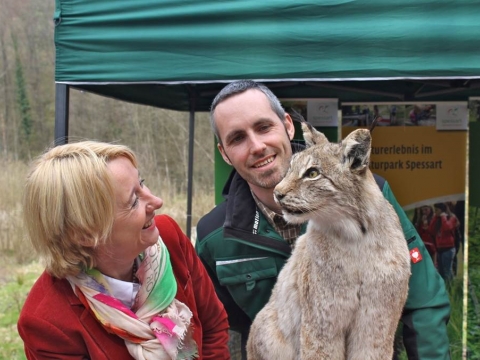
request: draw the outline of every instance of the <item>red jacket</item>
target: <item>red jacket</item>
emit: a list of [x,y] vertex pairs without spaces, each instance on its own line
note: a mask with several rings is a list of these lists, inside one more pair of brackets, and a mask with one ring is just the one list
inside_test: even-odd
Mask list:
[[[115,360],[132,359],[128,352],[123,339],[108,333],[90,312],[82,304],[76,296],[67,280],[54,278],[44,272],[33,286],[23,307],[18,322],[18,331],[24,342],[25,350],[28,359],[110,359]],[[222,304],[218,299],[209,277],[189,240],[170,217],[162,215],[155,218],[161,237],[169,251],[172,266],[178,287],[176,298],[187,305],[193,314],[194,338],[198,346],[200,358],[215,360],[230,359],[228,348],[228,323],[227,316]]]
[[[435,241],[437,250],[451,249],[451,248],[455,247],[455,229],[459,224],[458,219],[454,216],[441,216],[435,215],[432,219],[430,223],[429,230],[431,234],[435,237]],[[438,219],[440,219],[441,224],[438,230],[436,224]]]

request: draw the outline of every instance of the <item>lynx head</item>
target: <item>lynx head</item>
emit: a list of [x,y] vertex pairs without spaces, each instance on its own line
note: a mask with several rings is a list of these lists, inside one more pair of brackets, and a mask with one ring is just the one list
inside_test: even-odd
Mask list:
[[282,208],[285,219],[290,222],[302,223],[313,218],[327,224],[340,219],[349,218],[356,221],[362,200],[362,191],[373,178],[369,174],[368,165],[371,147],[371,136],[369,131],[365,129],[358,129],[351,133],[339,144],[329,142],[323,134],[315,129],[309,124],[303,121],[302,128],[307,147],[304,151],[294,154],[291,161],[290,167],[285,177],[275,188],[274,193],[275,199]]

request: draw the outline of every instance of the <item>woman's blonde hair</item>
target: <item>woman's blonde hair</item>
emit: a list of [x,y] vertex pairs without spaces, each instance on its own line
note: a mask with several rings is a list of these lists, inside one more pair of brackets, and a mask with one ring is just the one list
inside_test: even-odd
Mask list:
[[113,185],[107,166],[110,160],[120,157],[128,158],[136,168],[137,160],[132,150],[125,146],[92,141],[84,141],[58,146],[50,149],[34,161],[27,177],[23,199],[23,211],[28,237],[35,249],[45,262],[46,270],[52,275],[59,278],[77,274],[82,269],[94,266],[94,252],[97,245],[105,243],[111,232],[115,215],[115,202]]

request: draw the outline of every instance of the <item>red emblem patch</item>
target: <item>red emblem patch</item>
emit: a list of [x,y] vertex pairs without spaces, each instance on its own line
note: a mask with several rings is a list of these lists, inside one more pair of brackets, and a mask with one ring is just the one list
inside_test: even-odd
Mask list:
[[421,254],[418,248],[413,248],[415,249],[410,250],[410,254],[411,260],[413,263],[417,263],[421,261],[423,259]]

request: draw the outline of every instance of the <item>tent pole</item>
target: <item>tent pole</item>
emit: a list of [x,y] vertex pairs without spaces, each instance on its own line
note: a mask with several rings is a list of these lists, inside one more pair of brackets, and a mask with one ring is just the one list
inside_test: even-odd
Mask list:
[[55,146],[56,146],[68,143],[68,136],[69,114],[69,85],[57,83],[55,87],[55,138],[54,142]]
[[196,99],[195,92],[188,85],[188,89],[190,93],[190,100],[189,98],[190,106],[189,126],[189,130],[188,169],[188,177],[187,200],[186,229],[186,234],[189,239],[191,239],[192,217],[193,179],[193,168],[194,146],[195,120],[195,113]]

